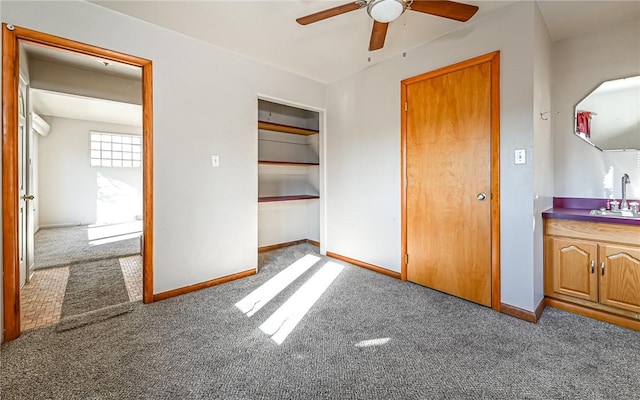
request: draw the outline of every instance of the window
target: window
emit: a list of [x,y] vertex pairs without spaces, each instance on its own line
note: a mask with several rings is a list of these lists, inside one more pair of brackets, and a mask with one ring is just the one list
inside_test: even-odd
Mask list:
[[91,157],[90,166],[113,167],[141,167],[142,144],[140,136],[127,135],[97,132],[91,131],[90,134]]

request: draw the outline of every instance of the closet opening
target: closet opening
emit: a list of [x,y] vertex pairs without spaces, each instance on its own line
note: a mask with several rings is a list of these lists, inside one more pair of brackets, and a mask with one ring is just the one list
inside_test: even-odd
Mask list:
[[258,98],[258,251],[262,252],[305,242],[320,246],[321,236],[321,183],[322,179],[321,152],[320,112]]

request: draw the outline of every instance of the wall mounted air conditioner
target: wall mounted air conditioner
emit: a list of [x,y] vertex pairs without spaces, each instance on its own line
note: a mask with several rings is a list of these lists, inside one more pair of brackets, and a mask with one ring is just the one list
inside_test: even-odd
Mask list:
[[49,134],[50,130],[50,125],[43,119],[37,114],[34,112],[31,114],[32,118],[32,127],[36,132],[42,136],[46,136]]

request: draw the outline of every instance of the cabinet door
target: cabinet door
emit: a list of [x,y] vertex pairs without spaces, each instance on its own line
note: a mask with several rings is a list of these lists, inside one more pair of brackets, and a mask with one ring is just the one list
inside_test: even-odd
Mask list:
[[551,238],[552,250],[553,291],[557,293],[592,301],[598,301],[596,265],[598,245],[592,242],[575,239],[561,238]]
[[640,312],[640,248],[629,246],[609,244],[600,244],[600,263],[599,267],[600,281],[600,303],[636,312]]

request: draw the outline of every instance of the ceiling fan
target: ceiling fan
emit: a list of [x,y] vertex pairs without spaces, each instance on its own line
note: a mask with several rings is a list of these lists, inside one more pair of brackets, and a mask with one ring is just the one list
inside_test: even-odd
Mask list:
[[403,14],[406,9],[464,22],[468,21],[478,10],[477,6],[451,1],[419,0],[357,0],[352,2],[321,11],[295,19],[299,24],[306,25],[359,9],[366,8],[369,15],[374,21],[369,46],[369,51],[381,49],[384,45],[388,24]]

